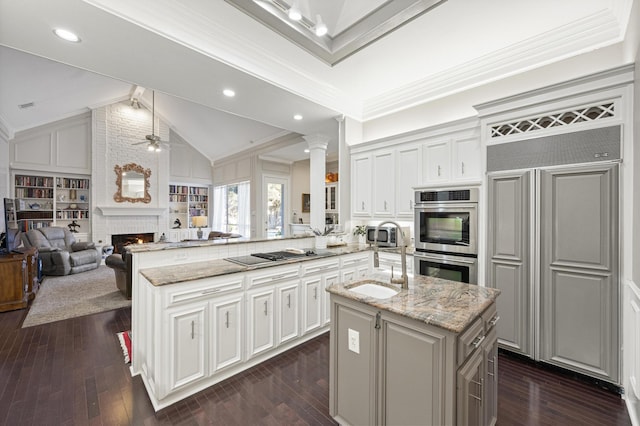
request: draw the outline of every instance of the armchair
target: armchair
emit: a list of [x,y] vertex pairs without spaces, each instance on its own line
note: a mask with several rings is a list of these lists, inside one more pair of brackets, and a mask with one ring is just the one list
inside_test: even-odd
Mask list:
[[95,269],[100,265],[102,259],[101,254],[92,242],[76,242],[74,235],[68,229],[59,227],[47,227],[43,228],[33,229],[21,234],[23,243],[27,248],[34,247],[38,249],[39,255],[42,262],[42,273],[45,275],[68,275]]

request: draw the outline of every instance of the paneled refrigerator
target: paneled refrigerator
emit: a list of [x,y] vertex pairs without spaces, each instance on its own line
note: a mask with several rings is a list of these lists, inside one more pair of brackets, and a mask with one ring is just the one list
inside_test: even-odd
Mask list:
[[541,361],[619,385],[620,322],[619,291],[618,165],[615,161],[579,165],[543,167],[514,171],[492,172],[488,174],[487,285],[503,290],[496,304],[501,317],[497,330],[501,347]]

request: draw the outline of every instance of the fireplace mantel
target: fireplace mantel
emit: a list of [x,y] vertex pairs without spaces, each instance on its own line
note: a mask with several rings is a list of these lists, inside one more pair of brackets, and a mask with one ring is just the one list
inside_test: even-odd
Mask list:
[[167,212],[167,208],[159,208],[140,206],[96,206],[101,211],[103,216],[160,216]]

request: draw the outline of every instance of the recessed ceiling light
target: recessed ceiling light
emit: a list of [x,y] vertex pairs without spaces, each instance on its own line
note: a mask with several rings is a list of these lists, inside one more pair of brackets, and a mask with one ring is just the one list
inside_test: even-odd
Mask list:
[[309,153],[310,151],[308,148],[306,149],[304,149],[304,153]]
[[59,28],[57,28],[53,30],[54,34],[60,38],[66,41],[77,43],[81,41],[81,40],[78,35],[68,30]]
[[303,118],[303,116],[299,114],[297,114],[292,117],[296,120],[302,120]]
[[235,95],[235,91],[231,89],[224,89],[223,92],[224,95],[228,97],[234,97]]

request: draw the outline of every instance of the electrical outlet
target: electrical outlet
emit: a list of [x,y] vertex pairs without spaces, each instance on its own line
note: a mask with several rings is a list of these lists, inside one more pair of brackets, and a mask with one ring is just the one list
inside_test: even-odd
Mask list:
[[359,332],[352,329],[348,329],[348,346],[349,350],[358,354],[359,354]]

